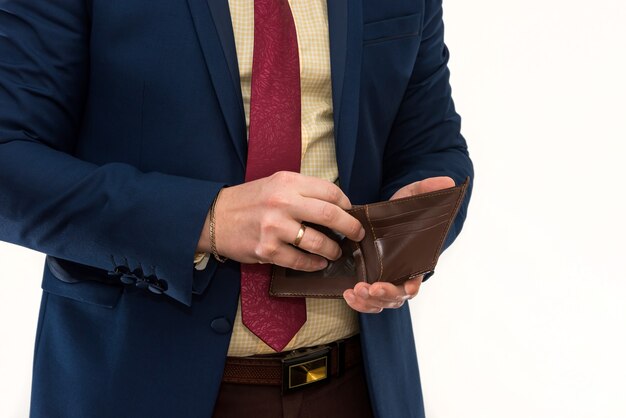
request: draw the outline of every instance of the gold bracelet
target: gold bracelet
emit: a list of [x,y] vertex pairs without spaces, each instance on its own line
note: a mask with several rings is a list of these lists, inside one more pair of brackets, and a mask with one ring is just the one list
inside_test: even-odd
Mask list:
[[215,207],[219,198],[220,194],[223,189],[221,189],[216,196],[210,210],[209,219],[209,236],[211,243],[211,252],[215,259],[220,262],[223,263],[229,259],[225,257],[222,257],[218,254],[216,246],[215,233]]

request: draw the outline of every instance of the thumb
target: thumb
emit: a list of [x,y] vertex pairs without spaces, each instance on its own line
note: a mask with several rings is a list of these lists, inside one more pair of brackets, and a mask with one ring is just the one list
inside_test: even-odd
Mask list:
[[455,183],[453,179],[444,175],[439,177],[431,177],[415,183],[411,194],[421,194],[444,189],[454,187]]
[[439,177],[432,177],[406,185],[397,191],[390,199],[391,200],[412,196],[453,187],[456,185],[452,178],[445,176],[441,176]]

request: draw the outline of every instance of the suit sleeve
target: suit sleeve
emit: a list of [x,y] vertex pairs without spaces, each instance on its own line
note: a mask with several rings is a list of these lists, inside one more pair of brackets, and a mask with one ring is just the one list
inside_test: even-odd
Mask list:
[[223,184],[153,172],[144,174],[129,164],[112,163],[99,166],[73,157],[72,152],[77,142],[86,93],[89,61],[89,9],[85,0],[0,0],[0,239],[81,264],[110,271],[120,266],[155,276],[166,284],[165,294],[187,305],[191,304],[193,281],[193,255],[210,205]]
[[[395,121],[385,150],[382,198],[387,200],[400,188],[410,183],[434,176],[451,176],[458,185],[468,176],[473,179],[473,167],[468,152],[466,142],[460,132],[461,118],[456,112],[451,96],[448,63],[449,53],[443,39],[444,35],[441,0],[426,0],[422,38],[413,71]],[[460,232],[466,216],[471,190],[471,182],[466,197],[445,241],[444,248],[448,247]]]

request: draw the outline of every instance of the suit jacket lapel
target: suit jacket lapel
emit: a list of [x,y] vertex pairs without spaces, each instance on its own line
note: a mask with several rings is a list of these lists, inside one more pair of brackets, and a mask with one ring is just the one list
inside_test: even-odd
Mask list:
[[344,190],[348,190],[350,183],[356,145],[359,108],[359,96],[362,44],[362,7],[361,0],[327,0],[329,27],[333,100],[336,151],[339,170],[339,183]]
[[189,7],[202,51],[208,69],[234,146],[242,166],[245,170],[247,150],[247,143],[244,111],[243,107],[236,50],[229,9],[227,0],[188,0]]
[[[335,137],[340,184],[345,191],[349,187],[355,151],[359,108],[358,110],[362,44],[362,9],[361,0],[327,0],[328,8]],[[198,39],[233,143],[243,168],[246,164],[247,144],[245,123],[235,43],[227,0],[187,0],[189,5]]]

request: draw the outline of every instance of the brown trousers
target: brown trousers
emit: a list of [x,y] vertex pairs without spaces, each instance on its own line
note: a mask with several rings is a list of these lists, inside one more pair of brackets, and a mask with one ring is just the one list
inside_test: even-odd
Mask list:
[[349,369],[340,377],[332,377],[328,382],[312,384],[294,392],[282,395],[280,386],[249,385],[229,383],[222,383],[215,408],[213,418],[373,418],[369,397],[362,364]]

